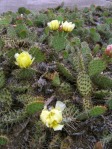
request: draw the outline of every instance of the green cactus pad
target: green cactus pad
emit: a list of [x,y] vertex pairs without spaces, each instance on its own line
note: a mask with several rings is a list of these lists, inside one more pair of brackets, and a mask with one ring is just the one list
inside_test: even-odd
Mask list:
[[108,99],[110,100],[106,100],[108,101],[106,102],[110,110],[112,110],[112,99]]
[[35,70],[30,68],[25,68],[27,69],[18,69],[13,71],[12,74],[16,77],[14,78],[21,79],[27,79],[27,80],[32,78],[36,73],[36,71]]
[[43,101],[45,99],[41,96],[34,96],[27,94],[20,94],[22,95],[18,95],[17,98],[18,101],[24,104],[24,105],[34,101]]
[[0,135],[0,145],[4,145],[8,144],[9,140],[7,137],[8,136]]
[[89,64],[88,69],[90,77],[91,76],[93,76],[99,74],[104,70],[106,69],[106,64],[103,60],[99,59],[93,59]]
[[77,85],[78,89],[82,96],[89,96],[90,95],[92,90],[92,86],[91,81],[89,75],[84,72],[80,72],[77,77]]
[[92,80],[95,85],[96,85],[101,89],[110,89],[108,90],[112,89],[112,78],[106,76],[102,74],[96,76],[94,76]]
[[26,111],[29,115],[36,114],[34,113],[38,112],[42,110],[44,106],[44,102],[35,101],[28,103],[26,106]]
[[2,88],[5,84],[5,76],[3,70],[0,70],[0,88]]
[[68,79],[68,80],[73,81],[74,81],[74,78],[69,70],[70,69],[68,69],[64,66],[65,65],[61,63],[57,63],[57,67],[59,72],[60,73]]
[[8,111],[10,108],[12,103],[12,99],[11,94],[8,90],[4,88],[5,89],[0,90],[0,113]]
[[17,110],[15,111],[10,111],[6,114],[4,114],[1,118],[1,124],[4,124],[2,125],[7,124],[5,125],[10,124],[11,124],[19,122],[25,118],[26,116],[26,112],[23,110]]
[[24,80],[18,82],[18,81],[13,78],[12,78],[11,82],[8,84],[8,88],[9,90],[14,92],[23,93],[27,91],[29,89],[30,85],[28,81],[24,81]]
[[102,100],[102,98],[112,96],[112,91],[106,90],[99,90],[94,92],[94,96],[97,98],[101,98]]
[[92,108],[92,104],[91,99],[90,97],[86,97],[84,98],[83,99],[83,108],[86,112],[87,111]]
[[56,50],[58,51],[62,51],[61,50],[65,49],[66,43],[66,38],[64,36],[58,35],[56,35],[52,37],[50,42],[52,47]]
[[59,74],[56,72],[55,71],[52,81],[52,85],[56,87],[60,85],[60,81]]
[[85,66],[83,57],[81,53],[79,51],[73,58],[73,65],[76,72],[86,71],[85,70]]
[[101,115],[105,113],[107,109],[105,106],[95,106],[89,111],[89,115],[93,117],[96,117]]
[[18,24],[15,29],[18,36],[19,37],[22,39],[26,38],[28,36],[29,32],[29,31],[25,24]]

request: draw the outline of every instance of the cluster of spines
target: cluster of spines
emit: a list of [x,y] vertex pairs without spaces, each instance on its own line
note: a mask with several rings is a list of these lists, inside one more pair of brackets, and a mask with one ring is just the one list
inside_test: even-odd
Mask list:
[[1,119],[1,124],[5,125],[4,124],[6,125],[15,123],[19,122],[25,118],[26,117],[26,113],[25,110],[13,110],[15,111],[10,111],[2,116]]
[[5,88],[1,90],[0,93],[0,103],[1,109],[0,113],[2,113],[10,110],[11,104],[12,104],[12,100],[11,93]]

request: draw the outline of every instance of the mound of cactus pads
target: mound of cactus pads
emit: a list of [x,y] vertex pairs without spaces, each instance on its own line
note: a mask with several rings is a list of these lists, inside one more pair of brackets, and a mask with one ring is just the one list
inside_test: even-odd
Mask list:
[[69,148],[77,149],[81,148],[88,149],[95,149],[99,142],[104,148],[111,149],[111,138],[112,130],[111,126],[112,116],[111,112],[112,108],[112,58],[111,54],[112,48],[112,7],[106,8],[92,5],[91,7],[82,9],[74,8],[73,11],[68,9],[63,8],[63,3],[58,7],[53,9],[49,9],[38,12],[33,12],[23,7],[18,9],[18,12],[15,13],[11,11],[0,15],[0,148],[7,149],[12,148],[23,149],[21,148],[58,149],[71,149]]

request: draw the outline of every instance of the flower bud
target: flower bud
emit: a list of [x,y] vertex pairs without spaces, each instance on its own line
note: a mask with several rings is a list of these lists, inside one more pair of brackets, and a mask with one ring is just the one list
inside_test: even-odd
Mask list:
[[111,58],[112,58],[112,44],[110,45],[108,45],[105,51],[105,54]]

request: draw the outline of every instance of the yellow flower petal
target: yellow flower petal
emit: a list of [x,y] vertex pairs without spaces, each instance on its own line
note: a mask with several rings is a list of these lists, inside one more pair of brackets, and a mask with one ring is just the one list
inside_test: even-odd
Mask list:
[[59,28],[60,22],[57,20],[52,20],[52,21],[47,23],[48,27],[52,30],[57,30]]
[[53,108],[50,112],[50,118],[51,124],[54,120],[58,123],[60,123],[62,120],[62,112],[59,110],[54,108],[54,110]]
[[28,67],[33,63],[34,59],[34,57],[32,60],[32,56],[27,52],[23,51],[23,52],[19,54],[17,52],[15,55],[16,60],[15,64],[19,66],[21,68],[27,68]]
[[42,109],[42,112],[40,116],[40,120],[41,119],[43,123],[48,125],[47,119],[50,113],[50,111],[44,109],[43,111]]
[[61,129],[65,126],[64,125],[58,124],[53,127],[54,131],[63,130]]
[[55,107],[57,109],[63,111],[64,110],[66,106],[63,102],[59,101],[57,101]]
[[74,29],[75,25],[76,24],[72,24],[72,22],[68,22],[66,20],[63,24],[63,21],[61,26],[63,30],[63,31],[70,32]]

